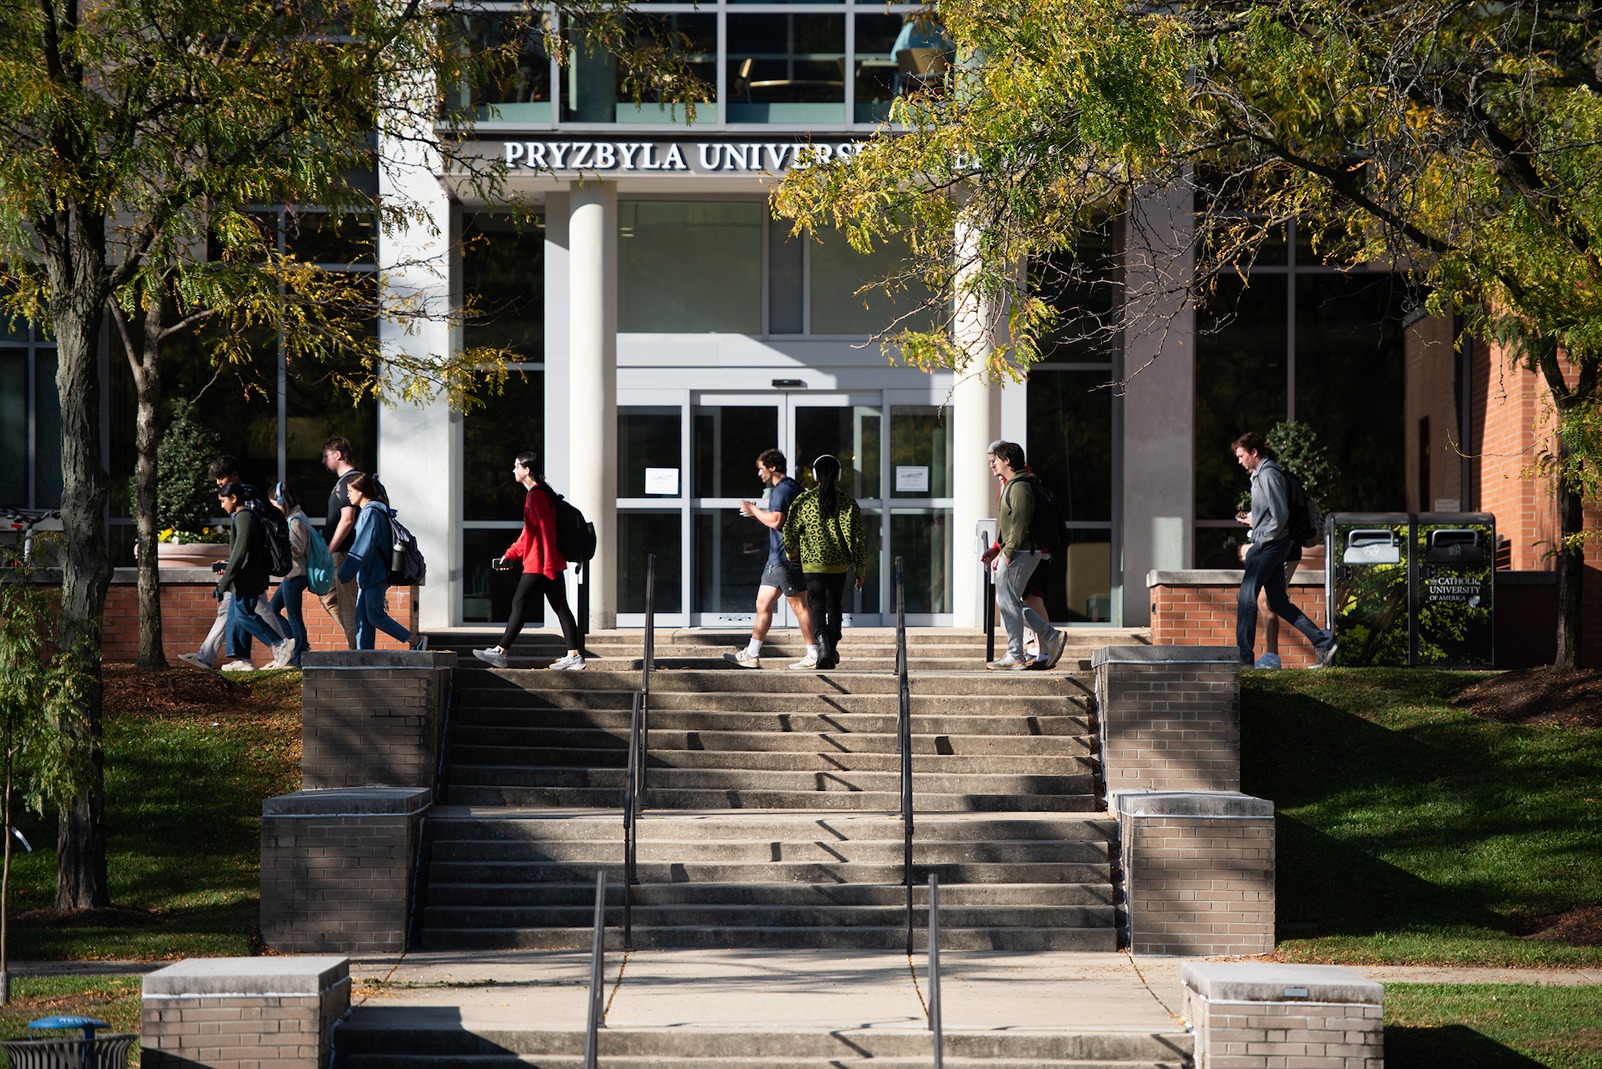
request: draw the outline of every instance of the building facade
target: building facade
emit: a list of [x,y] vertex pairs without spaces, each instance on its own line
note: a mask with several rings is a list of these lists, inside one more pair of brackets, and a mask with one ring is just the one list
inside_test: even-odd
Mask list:
[[[271,339],[263,339],[258,365],[220,377],[196,354],[173,356],[168,391],[198,396],[223,448],[240,455],[258,483],[289,476],[314,516],[330,481],[317,462],[322,438],[338,432],[355,442],[357,467],[375,467],[431,564],[417,605],[424,628],[496,622],[506,601],[488,564],[515,537],[521,505],[509,468],[516,453],[538,451],[549,482],[596,522],[601,541],[588,592],[594,626],[641,622],[646,554],[656,556],[659,620],[682,626],[746,625],[761,564],[762,530],[737,515],[738,500],[757,496],[754,457],[777,445],[802,479],[819,453],[837,454],[868,521],[870,574],[847,611],[856,624],[886,623],[894,612],[890,561],[905,558],[909,620],[927,626],[977,626],[983,590],[976,549],[996,502],[984,455],[995,437],[1016,439],[1061,500],[1075,538],[1049,566],[1048,601],[1056,621],[1141,626],[1149,620],[1148,571],[1228,565],[1238,541],[1237,500],[1245,485],[1228,445],[1240,432],[1292,418],[1312,425],[1342,464],[1347,509],[1404,510],[1451,465],[1439,455],[1423,484],[1411,456],[1415,407],[1465,404],[1467,352],[1411,361],[1406,340],[1410,294],[1393,274],[1325,268],[1293,230],[1256,262],[1248,280],[1221,280],[1205,313],[1182,302],[1140,318],[1154,327],[1101,344],[1056,338],[1026,383],[1004,385],[900,367],[875,335],[917,303],[861,288],[896,267],[897,249],[862,257],[837,234],[795,235],[767,206],[774,178],[795,167],[846,164],[916,74],[897,59],[896,38],[914,7],[842,0],[791,3],[709,0],[642,5],[640,15],[684,34],[716,99],[687,109],[629,99],[611,62],[580,51],[560,66],[531,37],[486,83],[452,88],[480,110],[472,152],[506,163],[509,179],[493,197],[474,190],[409,140],[381,144],[380,192],[424,204],[438,223],[383,236],[363,264],[394,296],[441,312],[474,305],[481,318],[408,318],[374,325],[386,342],[424,356],[478,343],[507,346],[521,358],[506,390],[467,416],[445,406],[354,407],[319,379],[289,367]],[[0,344],[0,502],[47,507],[59,489],[50,341],[12,325]],[[1142,276],[1186,269],[1190,197],[1154,193],[1096,239],[1110,286],[1060,299],[1102,301],[1147,291]],[[276,213],[283,242],[343,265],[363,257],[347,223],[310,212]],[[120,359],[106,355],[108,461],[115,477],[131,474],[132,400]],[[122,564],[132,560],[125,479],[114,478],[113,526]],[[491,13],[462,19],[468,40],[503,41],[513,23]],[[957,328],[976,349],[989,345],[984,309],[955,309]],[[1168,235],[1156,248],[1134,243],[1134,233]]]

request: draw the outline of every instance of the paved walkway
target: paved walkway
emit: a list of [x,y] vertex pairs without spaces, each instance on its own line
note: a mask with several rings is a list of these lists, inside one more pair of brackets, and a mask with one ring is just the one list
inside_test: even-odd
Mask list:
[[[743,1027],[925,1029],[929,988],[926,956],[885,953],[841,951],[656,950],[608,953],[606,965],[607,1024],[612,1027]],[[946,1029],[1162,1033],[1180,1029],[1182,958],[1135,958],[1123,953],[1044,952],[1040,953],[945,952],[941,956],[942,1014]],[[470,1029],[583,1028],[587,1009],[589,953],[580,951],[413,953],[402,958],[353,960],[357,1001],[458,1012]],[[1382,982],[1602,984],[1602,969],[1576,970],[1389,966],[1357,968],[1360,973]]]

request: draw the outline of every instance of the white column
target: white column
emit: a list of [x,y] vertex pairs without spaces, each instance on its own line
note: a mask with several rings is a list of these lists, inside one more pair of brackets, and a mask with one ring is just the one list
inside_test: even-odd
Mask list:
[[[968,371],[960,372],[950,400],[953,417],[953,626],[978,627],[983,624],[982,571],[975,551],[978,522],[995,517],[996,484],[988,469],[988,447],[999,435],[1000,388],[986,382],[982,372],[988,356],[1004,329],[1005,309],[992,303],[962,297],[963,279],[959,276],[957,287],[959,301],[954,324],[956,341],[969,356]],[[959,228],[958,240],[959,256],[972,247],[974,235]]]
[[617,418],[616,291],[616,185],[589,179],[571,186],[568,225],[569,296],[568,443],[569,498],[597,526],[598,546],[590,577],[591,626],[598,629],[616,626],[617,522],[616,433]]
[[[1150,599],[1146,581],[1148,571],[1185,569],[1193,562],[1194,495],[1195,319],[1190,290],[1194,273],[1192,191],[1187,187],[1144,191],[1132,205],[1126,239],[1128,328],[1126,332],[1123,374],[1129,384],[1123,400],[1122,559],[1123,625],[1144,626],[1150,623]],[[1217,448],[1227,450],[1229,442],[1219,442]]]
[[[379,339],[386,353],[401,353],[418,361],[443,361],[458,345],[451,319],[450,287],[453,225],[450,199],[435,176],[440,162],[428,143],[432,133],[424,123],[412,138],[385,137],[380,148],[385,163],[378,168],[380,193],[386,202],[420,206],[427,214],[381,235],[378,256],[382,297],[386,307],[407,309],[404,315],[379,319]],[[405,401],[379,410],[378,457],[356,458],[358,465],[374,463],[400,519],[416,537],[429,568],[427,582],[418,590],[419,624],[428,629],[452,624],[453,593],[462,578],[459,569],[461,531],[459,417],[442,397],[417,405]]]

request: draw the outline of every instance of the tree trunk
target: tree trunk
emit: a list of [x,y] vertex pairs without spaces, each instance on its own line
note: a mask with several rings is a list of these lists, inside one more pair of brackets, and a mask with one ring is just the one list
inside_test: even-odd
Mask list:
[[1557,569],[1557,628],[1554,667],[1561,669],[1580,668],[1582,645],[1583,584],[1585,571],[1584,550],[1579,538],[1584,526],[1584,509],[1581,494],[1572,489],[1562,472],[1566,472],[1570,456],[1569,444],[1560,440],[1560,472],[1557,490],[1560,525],[1560,541],[1556,557]]
[[138,575],[139,648],[137,662],[140,668],[163,669],[169,666],[165,657],[159,581],[156,504],[158,475],[159,411],[162,390],[159,370],[162,306],[160,300],[152,302],[146,316],[142,360],[130,352],[129,360],[136,387],[136,472],[135,505]]
[[61,410],[62,516],[65,538],[59,647],[79,685],[74,690],[76,708],[63,715],[61,728],[74,748],[73,763],[83,774],[76,798],[61,808],[58,835],[57,909],[108,906],[103,809],[103,754],[101,750],[101,637],[104,603],[112,572],[105,532],[107,477],[102,460],[99,341],[109,283],[106,276],[103,219],[74,213],[52,232],[51,311],[57,339],[57,383]]

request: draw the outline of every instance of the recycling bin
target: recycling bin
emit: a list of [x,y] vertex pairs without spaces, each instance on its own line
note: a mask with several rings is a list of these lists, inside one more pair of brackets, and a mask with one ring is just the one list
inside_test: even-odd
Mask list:
[[1326,591],[1331,624],[1340,644],[1335,664],[1487,668],[1494,667],[1494,575],[1496,539],[1493,515],[1482,513],[1337,513],[1326,518]]
[[[139,1037],[134,1033],[96,1034],[97,1030],[108,1027],[106,1022],[84,1016],[67,1015],[40,1019],[28,1023],[29,1035],[27,1039],[0,1041],[0,1049],[12,1069],[126,1069],[129,1050]],[[78,1036],[65,1033],[81,1032]]]

